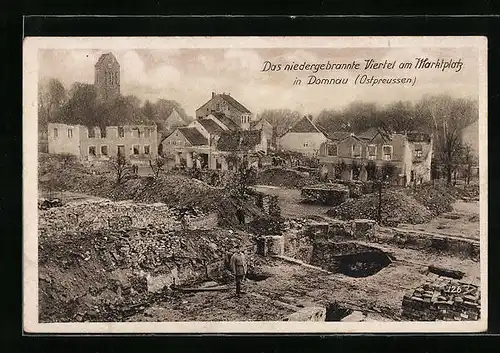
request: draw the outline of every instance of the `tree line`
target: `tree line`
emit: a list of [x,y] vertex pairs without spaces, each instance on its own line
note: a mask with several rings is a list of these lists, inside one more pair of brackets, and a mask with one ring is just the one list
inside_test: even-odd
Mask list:
[[174,100],[158,99],[155,103],[147,100],[143,103],[139,98],[133,95],[119,96],[115,99],[101,102],[97,98],[97,93],[93,84],[75,82],[68,91],[59,80],[53,78],[39,82],[38,90],[38,117],[39,131],[46,131],[49,122],[101,127],[131,124],[147,124],[154,123],[158,125],[158,130],[163,131],[163,122],[175,109],[183,119],[190,119],[180,103]]

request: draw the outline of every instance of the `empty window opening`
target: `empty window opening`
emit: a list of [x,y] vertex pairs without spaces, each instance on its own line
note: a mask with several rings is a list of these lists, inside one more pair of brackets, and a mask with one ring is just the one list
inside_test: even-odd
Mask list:
[[384,145],[383,148],[384,160],[392,160],[392,156],[393,150],[392,146],[388,145]]
[[100,135],[101,133],[101,138],[106,138],[107,134],[106,128],[105,127],[101,128],[101,130]]
[[376,145],[368,145],[368,159],[372,160],[376,159]]
[[123,156],[124,158],[125,154],[125,146],[121,145],[118,145],[117,148],[118,148],[117,152],[118,156]]
[[96,147],[94,146],[89,146],[88,151],[90,156],[96,156]]
[[145,155],[149,155],[150,153],[150,147],[149,145],[145,145],[144,148],[144,153]]
[[126,135],[124,133],[124,128],[122,127],[118,127],[118,134],[120,138],[122,138]]
[[139,147],[138,145],[134,145],[133,148],[133,154],[135,155],[139,155]]
[[101,154],[105,156],[109,155],[108,154],[108,147],[107,145],[103,145],[102,147],[101,145]]
[[88,138],[95,138],[95,132],[94,128],[88,128]]
[[334,145],[328,145],[327,148],[327,152],[328,156],[337,156],[338,152],[338,148],[336,144],[332,144]]
[[353,144],[352,147],[352,157],[355,158],[361,158],[361,145],[357,144]]
[[132,131],[132,136],[138,138],[140,138],[140,132],[139,128],[133,128]]

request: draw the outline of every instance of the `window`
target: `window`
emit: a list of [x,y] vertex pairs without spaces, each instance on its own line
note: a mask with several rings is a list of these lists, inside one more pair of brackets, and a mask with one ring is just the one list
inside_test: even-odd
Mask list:
[[139,155],[139,147],[138,145],[134,145],[133,148],[133,154],[135,155]]
[[308,141],[304,141],[303,143],[303,147],[309,147],[309,142]]
[[95,138],[95,132],[94,128],[88,128],[88,138]]
[[73,130],[69,128],[67,131],[68,137],[68,138],[72,138],[73,136],[72,131]]
[[89,146],[88,148],[88,152],[89,156],[96,156],[96,147],[94,146]]
[[420,144],[416,144],[415,147],[415,153],[416,157],[422,157],[423,153],[422,152],[422,145]]
[[123,145],[118,145],[117,148],[118,148],[117,155],[120,156],[125,156],[125,146]]
[[392,150],[393,152],[392,146],[388,145],[384,145],[383,148],[383,156],[384,160],[391,160],[392,158]]
[[54,128],[54,138],[58,138],[58,129],[56,128]]
[[140,138],[140,132],[139,128],[133,128],[132,131],[132,137],[135,137]]
[[102,138],[106,138],[107,134],[106,127],[102,127],[104,128],[101,128],[101,133],[100,131],[101,137]]
[[327,145],[327,155],[330,156],[337,156],[338,150],[338,148],[336,144],[331,144],[333,145]]
[[376,159],[376,152],[377,150],[376,145],[368,145],[368,158],[369,160],[373,160]]
[[353,144],[352,147],[352,157],[355,158],[361,158],[361,145],[357,144]]
[[106,145],[102,145],[101,148],[101,154],[105,156],[108,156],[108,146]]
[[144,153],[145,155],[149,155],[150,153],[150,147],[149,145],[145,145],[144,148]]
[[146,128],[145,131],[144,136],[145,138],[149,138],[151,134],[151,130],[150,128]]
[[118,134],[120,138],[122,138],[126,135],[124,133],[124,128],[122,127],[118,127]]

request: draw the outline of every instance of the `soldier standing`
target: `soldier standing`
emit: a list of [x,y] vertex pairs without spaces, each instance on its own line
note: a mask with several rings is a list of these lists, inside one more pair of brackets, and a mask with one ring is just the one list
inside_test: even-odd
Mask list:
[[232,255],[230,263],[232,272],[235,276],[236,284],[236,296],[239,297],[241,292],[241,282],[244,280],[247,273],[247,268],[246,257],[242,248],[238,248],[238,252]]

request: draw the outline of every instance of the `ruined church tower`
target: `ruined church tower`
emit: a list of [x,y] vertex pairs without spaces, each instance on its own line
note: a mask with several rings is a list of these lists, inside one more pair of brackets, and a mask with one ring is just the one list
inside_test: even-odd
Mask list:
[[95,71],[94,84],[96,89],[98,100],[110,100],[120,96],[120,66],[115,56],[111,53],[105,53],[99,58],[95,65]]

